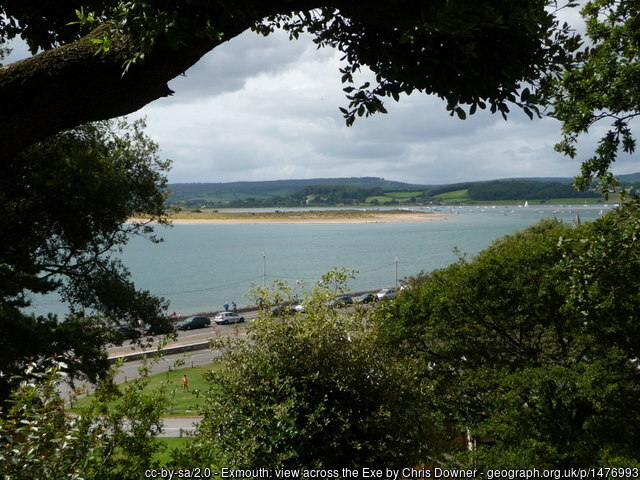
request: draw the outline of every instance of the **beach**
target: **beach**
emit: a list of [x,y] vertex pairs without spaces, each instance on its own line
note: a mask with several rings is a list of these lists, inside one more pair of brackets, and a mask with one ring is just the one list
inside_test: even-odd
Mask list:
[[[329,211],[263,212],[259,213],[241,212],[204,212],[200,213],[182,212],[169,217],[170,222],[176,225],[211,225],[264,224],[356,224],[442,221],[447,219],[448,215],[439,213],[433,213],[399,210],[388,211],[330,210]],[[145,221],[141,219],[130,219],[130,222]]]

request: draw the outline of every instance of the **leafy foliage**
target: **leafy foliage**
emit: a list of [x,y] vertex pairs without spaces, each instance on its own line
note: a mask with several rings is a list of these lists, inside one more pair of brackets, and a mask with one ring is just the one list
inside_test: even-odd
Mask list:
[[[142,393],[148,381],[146,366],[141,369],[139,378],[128,382],[122,392],[113,388],[111,376],[99,387],[93,403],[79,415],[71,417],[66,414],[64,401],[56,389],[66,369],[65,363],[56,363],[43,370],[30,363],[20,379],[20,384],[12,393],[6,409],[0,409],[0,475],[7,480],[37,479],[46,480],[90,480],[123,480],[133,478],[144,478],[144,471],[158,466],[152,459],[162,446],[155,437],[162,429],[161,416],[167,406],[167,393],[163,388],[151,393]],[[107,402],[113,402],[111,407],[107,408]]]
[[[422,408],[420,382],[411,362],[389,362],[389,354],[361,312],[349,316],[328,307],[326,300],[341,291],[345,272],[336,271],[326,277],[305,302],[307,313],[286,313],[275,319],[266,308],[252,325],[249,340],[222,344],[225,349],[220,370],[212,372],[209,376],[211,387],[204,410],[204,418],[189,450],[197,454],[190,459],[195,464],[222,465],[233,468],[337,469],[376,465],[405,466],[423,458],[435,448],[436,431],[432,428],[428,413]],[[272,302],[278,304],[291,296],[291,290],[275,290]],[[265,304],[270,304],[271,295],[264,293]]]
[[422,358],[424,372],[438,394],[433,397],[433,408],[461,432],[468,431],[477,444],[474,452],[453,454],[454,461],[485,468],[562,468],[606,465],[638,465],[640,413],[636,399],[640,391],[637,363],[640,334],[637,319],[640,297],[637,278],[640,273],[637,239],[640,232],[640,210],[631,204],[593,223],[575,229],[549,220],[517,234],[502,239],[470,261],[463,260],[417,281],[393,306],[382,310],[380,323],[394,343],[409,356]]
[[619,153],[634,153],[635,141],[632,133],[631,122],[640,112],[640,69],[638,39],[640,28],[638,22],[640,7],[637,2],[621,2],[613,0],[596,0],[587,2],[581,12],[586,21],[590,46],[576,53],[566,71],[547,80],[550,91],[546,90],[552,109],[551,115],[563,122],[563,139],[555,148],[574,158],[578,153],[576,146],[579,136],[587,133],[597,123],[603,120],[611,123],[608,130],[601,138],[593,156],[583,161],[581,175],[575,180],[578,188],[586,188],[596,176],[605,180],[602,189],[606,190],[616,185],[610,170]]
[[[140,320],[155,324],[163,323],[165,302],[144,291],[137,291],[128,278],[129,273],[119,261],[109,258],[109,251],[126,243],[131,235],[143,235],[157,241],[148,222],[126,223],[130,217],[146,217],[165,224],[164,189],[166,180],[161,173],[169,164],[159,160],[156,154],[157,146],[144,135],[142,122],[131,124],[111,121],[81,126],[29,147],[5,165],[0,182],[0,239],[0,345],[2,353],[0,367],[0,398],[6,398],[10,377],[22,370],[24,358],[73,354],[81,361],[79,369],[94,380],[100,369],[104,373],[104,357],[98,352],[109,336],[98,326],[106,321],[131,323]],[[48,293],[58,291],[69,303],[71,314],[63,323],[55,318],[35,317],[21,310],[29,305],[31,293]],[[85,317],[85,309],[91,309],[95,316]]]
[[[312,10],[303,2],[212,2],[203,0],[147,2],[139,1],[81,0],[60,8],[37,5],[32,2],[8,2],[0,11],[4,16],[0,26],[0,35],[10,38],[19,34],[30,43],[33,51],[68,43],[88,30],[107,25],[93,41],[98,44],[98,52],[106,53],[124,42],[130,46],[124,66],[140,62],[160,44],[181,48],[200,40],[213,40],[218,43],[242,21],[264,35],[280,28],[285,29],[295,39],[305,31],[313,35],[318,46],[337,48],[343,55],[344,65],[340,71],[349,105],[341,110],[349,126],[358,117],[387,112],[383,101],[387,97],[396,100],[415,91],[437,95],[446,101],[448,111],[463,119],[480,108],[507,116],[510,104],[520,107],[531,117],[537,112],[536,101],[526,84],[533,83],[551,69],[558,69],[577,46],[574,36],[566,26],[559,26],[546,0],[498,1],[418,2],[405,0],[391,4],[383,1],[370,2],[365,10],[356,2],[338,2],[314,5]],[[375,76],[375,85],[358,82],[359,70],[367,66]]]
[[[451,2],[400,2],[379,4],[374,8],[345,7],[339,11],[328,8],[299,13],[295,16],[281,15],[269,18],[257,28],[265,34],[276,28],[285,28],[294,38],[304,31],[314,34],[318,46],[331,46],[343,53],[342,82],[348,85],[344,89],[350,102],[348,108],[341,109],[348,125],[357,117],[368,116],[377,112],[386,113],[382,99],[388,96],[398,100],[401,94],[410,94],[414,91],[437,95],[447,102],[447,110],[464,120],[467,113],[473,114],[479,108],[501,113],[506,118],[510,104],[519,105],[530,117],[537,111],[528,88],[520,88],[527,82],[534,82],[551,65],[563,63],[567,53],[577,47],[567,27],[559,27],[552,14],[545,10],[546,1],[515,2],[475,1]],[[364,65],[375,74],[376,85],[372,87],[368,81],[358,86],[357,74]]]

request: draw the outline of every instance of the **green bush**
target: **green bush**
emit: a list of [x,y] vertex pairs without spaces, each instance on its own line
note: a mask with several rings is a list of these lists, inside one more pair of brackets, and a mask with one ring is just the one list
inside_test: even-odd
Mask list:
[[390,307],[383,306],[379,313],[379,322],[391,344],[410,358],[422,360],[422,370],[437,395],[428,397],[434,411],[451,426],[475,442],[475,450],[451,452],[451,461],[481,468],[559,468],[640,465],[640,376],[635,362],[640,358],[640,323],[636,320],[640,305],[638,282],[640,275],[640,211],[631,203],[592,223],[575,228],[553,221],[544,221],[524,231],[501,239],[470,261],[464,260],[409,283],[413,286]]
[[[222,368],[209,374],[210,390],[200,425],[190,451],[195,452],[194,465],[216,465],[234,468],[258,468],[317,469],[334,470],[379,465],[394,467],[412,465],[427,458],[436,446],[435,438],[440,438],[421,399],[431,393],[423,391],[420,378],[412,361],[390,361],[390,353],[380,341],[364,310],[357,310],[352,313],[327,307],[327,299],[341,289],[341,272],[334,271],[305,299],[306,313],[291,313],[275,318],[266,309],[252,325],[248,340],[223,344]],[[291,292],[276,292],[276,298],[289,297]]]

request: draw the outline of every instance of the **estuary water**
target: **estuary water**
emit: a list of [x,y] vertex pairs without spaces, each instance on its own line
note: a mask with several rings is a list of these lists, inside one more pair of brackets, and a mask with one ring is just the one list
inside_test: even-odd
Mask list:
[[[545,205],[532,207],[514,206],[440,208],[437,213],[446,214],[446,220],[404,223],[251,225],[180,225],[156,230],[165,242],[155,244],[140,238],[133,239],[125,248],[121,256],[137,286],[170,300],[169,313],[186,314],[221,310],[223,304],[235,301],[240,308],[251,303],[244,295],[251,285],[271,284],[276,278],[293,284],[300,279],[309,285],[333,267],[352,269],[360,273],[348,283],[351,291],[369,290],[392,286],[406,277],[444,267],[458,259],[454,249],[472,256],[491,244],[495,239],[522,229],[544,218],[557,218],[573,224],[578,216],[581,222],[593,220],[611,209],[610,205],[578,206]],[[34,297],[33,310],[38,313],[64,313],[66,309],[56,296]]]

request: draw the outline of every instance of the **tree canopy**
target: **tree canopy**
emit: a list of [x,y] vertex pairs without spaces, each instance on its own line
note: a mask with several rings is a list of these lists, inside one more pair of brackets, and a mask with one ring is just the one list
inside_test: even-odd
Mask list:
[[288,469],[297,471],[293,478],[312,478],[302,471],[328,471],[331,477],[338,478],[343,468],[359,469],[364,467],[381,466],[400,468],[416,464],[429,456],[444,439],[443,432],[436,429],[422,399],[420,379],[411,362],[392,361],[386,346],[368,322],[364,310],[348,315],[329,306],[327,301],[346,289],[347,272],[335,270],[324,276],[305,298],[306,313],[292,313],[281,307],[276,319],[268,307],[286,305],[295,293],[285,284],[268,293],[261,287],[256,287],[263,306],[259,319],[253,321],[248,339],[216,343],[225,353],[218,359],[220,367],[208,373],[209,386],[203,419],[192,442],[181,459],[184,465],[255,469]]
[[[10,386],[15,383],[11,376],[21,370],[26,358],[38,359],[59,355],[74,356],[70,373],[82,372],[92,379],[106,370],[106,361],[102,348],[110,336],[101,327],[106,319],[112,323],[132,323],[141,320],[158,325],[164,324],[165,302],[144,291],[138,291],[130,280],[126,267],[112,257],[113,250],[126,243],[132,235],[143,235],[154,239],[150,221],[166,222],[164,204],[166,179],[162,173],[169,165],[156,156],[157,146],[144,135],[141,121],[130,125],[124,122],[107,121],[83,125],[36,143],[14,156],[5,165],[0,182],[0,211],[3,219],[0,230],[0,398],[5,398]],[[25,313],[33,295],[50,293],[58,291],[70,306],[70,316],[64,321],[53,316],[36,316]],[[138,223],[126,223],[131,217],[146,217],[150,220]]]
[[380,324],[401,353],[423,360],[423,375],[435,394],[426,399],[444,420],[461,432],[468,432],[476,447],[471,452],[452,452],[454,461],[483,468],[563,468],[596,466],[638,466],[640,411],[637,401],[640,390],[637,362],[640,345],[640,325],[637,320],[639,263],[637,242],[640,214],[637,206],[628,206],[597,221],[575,229],[550,220],[500,240],[470,261],[464,260],[414,281],[393,305],[380,311]]
[[[335,47],[344,54],[341,74],[350,105],[342,110],[348,124],[359,116],[385,111],[382,99],[416,91],[438,95],[446,101],[448,109],[464,118],[466,105],[472,114],[479,107],[506,115],[510,104],[520,105],[531,113],[528,88],[521,88],[540,77],[552,65],[562,65],[573,46],[569,32],[559,27],[545,0],[435,2],[431,1],[369,2],[366,8],[352,0],[315,1],[288,0],[216,2],[197,0],[152,2],[99,0],[91,1],[62,2],[0,2],[0,38],[23,37],[33,49],[45,51],[26,60],[0,68],[0,158],[4,160],[42,137],[82,123],[127,114],[158,98],[172,94],[166,83],[194,64],[203,54],[250,28],[266,34],[276,28],[283,28],[296,38],[303,30],[312,34],[319,46]],[[358,85],[356,72],[365,65],[375,73],[376,85]]]
[[599,122],[610,122],[608,129],[602,136],[594,153],[582,161],[582,171],[577,183],[578,187],[586,188],[596,176],[605,179],[604,188],[610,188],[614,183],[610,168],[620,153],[632,154],[635,150],[635,141],[632,130],[633,119],[640,114],[640,69],[638,36],[640,31],[638,20],[640,13],[640,5],[634,1],[594,0],[586,3],[581,12],[586,22],[587,47],[576,52],[567,68],[542,81],[542,95],[550,105],[550,114],[561,121],[563,126],[563,139],[555,148],[572,157],[578,155],[577,143],[580,137],[586,134]]

